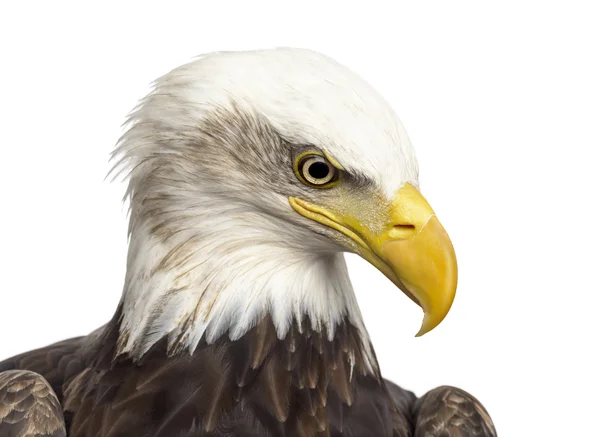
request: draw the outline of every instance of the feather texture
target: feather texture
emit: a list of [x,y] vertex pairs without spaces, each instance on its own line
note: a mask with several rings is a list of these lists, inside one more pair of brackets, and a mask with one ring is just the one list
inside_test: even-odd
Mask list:
[[443,386],[429,392],[417,401],[414,406],[414,413],[417,419],[415,437],[450,437],[468,435],[474,437],[496,437],[496,430],[489,415],[481,403],[471,395],[455,387]]
[[[45,382],[37,372],[48,379],[45,392],[51,400],[56,391],[54,407],[60,402],[64,411],[64,426],[71,437],[120,437],[130,435],[200,437],[343,437],[404,437],[471,436],[494,437],[496,433],[486,411],[475,398],[458,389],[443,387],[432,391],[421,399],[374,374],[352,371],[363,367],[361,351],[355,350],[355,328],[347,322],[337,331],[344,334],[330,340],[310,328],[294,329],[282,340],[274,336],[275,327],[271,319],[264,319],[239,340],[231,341],[225,336],[212,343],[200,342],[193,354],[167,355],[168,339],[164,338],[153,346],[139,363],[117,354],[118,312],[112,322],[90,336],[66,341],[24,354],[0,363],[0,381],[6,381],[12,373],[10,369],[28,369],[25,373]],[[30,413],[31,404],[22,404],[23,418]],[[6,393],[8,385],[0,383],[0,393]],[[252,348],[258,345],[262,352],[258,353]]]
[[13,370],[0,373],[0,436],[5,437],[66,437],[66,430],[61,406],[54,392],[46,380],[39,374],[24,370]]

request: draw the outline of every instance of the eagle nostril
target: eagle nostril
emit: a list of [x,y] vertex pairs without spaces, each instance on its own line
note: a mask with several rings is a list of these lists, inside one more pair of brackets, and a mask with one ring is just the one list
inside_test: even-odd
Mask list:
[[390,237],[394,239],[399,239],[408,238],[415,234],[416,230],[415,226],[411,224],[398,224],[394,225],[390,233]]

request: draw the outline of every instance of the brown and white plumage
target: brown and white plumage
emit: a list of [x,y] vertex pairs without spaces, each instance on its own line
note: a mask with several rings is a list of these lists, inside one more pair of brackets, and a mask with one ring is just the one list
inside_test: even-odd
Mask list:
[[53,390],[46,380],[39,374],[25,370],[11,370],[0,373],[0,435],[4,437],[27,437],[31,436],[48,437],[66,437],[66,432],[62,408]]
[[[418,172],[412,145],[392,109],[373,89],[353,73],[323,55],[304,50],[282,49],[207,55],[164,76],[130,116],[128,128],[115,153],[117,168],[129,177],[130,245],[123,296],[112,321],[88,336],[62,342],[1,362],[0,371],[24,370],[46,390],[47,401],[61,402],[67,434],[74,437],[153,436],[327,436],[496,435],[486,412],[475,399],[454,388],[428,394],[421,399],[383,379],[351,286],[342,251],[357,252],[377,267],[425,311],[422,334],[439,324],[451,306],[456,284],[454,251],[436,216],[418,191]],[[316,163],[312,171],[301,166]]]
[[472,395],[455,387],[443,386],[430,391],[418,400],[413,407],[413,413],[417,420],[415,426],[416,432],[415,437],[451,437],[457,435],[469,435],[487,437],[492,437],[496,435],[495,428],[489,415],[483,406]]
[[[277,340],[271,321],[265,320],[235,343],[224,338],[210,345],[200,344],[194,354],[168,357],[166,341],[162,341],[151,350],[141,364],[135,365],[128,359],[113,360],[117,330],[116,319],[88,337],[74,339],[24,354],[0,364],[0,370],[15,368],[29,369],[17,374],[36,375],[38,384],[42,378],[36,372],[44,373],[62,404],[70,436],[103,437],[125,435],[133,431],[153,437],[174,435],[191,436],[381,436],[495,436],[494,428],[486,412],[476,399],[460,390],[443,386],[418,399],[413,394],[378,376],[367,375],[359,360],[357,375],[351,379],[346,354],[353,347],[358,347],[355,329],[345,325],[336,341],[330,342],[308,328],[303,334],[295,330],[283,341]],[[37,427],[43,427],[63,417],[59,410],[38,420]],[[4,434],[0,435],[31,436],[44,434]],[[53,398],[53,393],[46,388],[44,395]],[[0,419],[0,430],[7,426]],[[4,371],[0,375],[11,375],[12,371]]]

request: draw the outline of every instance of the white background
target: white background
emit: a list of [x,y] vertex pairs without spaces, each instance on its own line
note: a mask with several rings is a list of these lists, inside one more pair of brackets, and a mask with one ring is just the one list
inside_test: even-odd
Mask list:
[[459,258],[460,280],[454,308],[439,328],[422,338],[413,338],[420,325],[421,311],[366,262],[350,256],[351,275],[385,376],[420,394],[440,384],[455,384],[475,394],[488,408],[502,436],[584,436],[596,434],[600,387],[598,344],[600,220],[599,198],[600,94],[600,10],[594,1],[405,1],[351,6],[351,2],[202,2],[111,6],[101,1],[96,9],[54,2],[3,4],[0,14],[1,67],[0,72],[0,187],[1,277],[0,358],[86,332],[108,321],[120,296],[126,255],[126,216],[120,201],[123,187],[103,181],[109,168],[108,155],[119,135],[125,115],[147,91],[152,80],[196,55],[209,51],[290,46],[309,47],[332,56],[361,74],[393,104],[408,130],[420,159],[422,189],[450,234]]

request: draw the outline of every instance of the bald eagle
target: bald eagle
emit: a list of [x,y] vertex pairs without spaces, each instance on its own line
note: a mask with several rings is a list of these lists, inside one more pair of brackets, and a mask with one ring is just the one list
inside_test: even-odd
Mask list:
[[0,436],[144,437],[407,436],[496,436],[494,426],[483,406],[469,394],[452,386],[436,388],[420,398],[383,378],[350,282],[342,252],[357,253],[376,267],[425,312],[419,336],[438,326],[451,308],[457,284],[457,263],[450,239],[418,187],[418,168],[415,154],[403,126],[388,103],[357,75],[324,55],[302,49],[277,49],[247,52],[221,52],[205,55],[164,75],[130,115],[126,129],[115,150],[115,174],[127,178],[130,216],[127,270],[121,301],[110,322],[90,334],[31,351],[0,363]]

